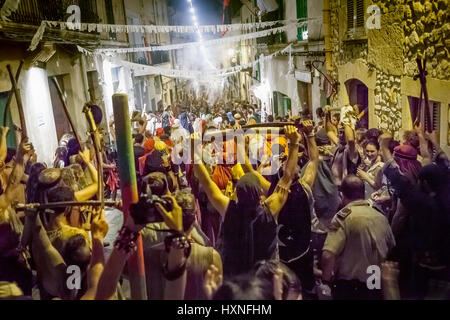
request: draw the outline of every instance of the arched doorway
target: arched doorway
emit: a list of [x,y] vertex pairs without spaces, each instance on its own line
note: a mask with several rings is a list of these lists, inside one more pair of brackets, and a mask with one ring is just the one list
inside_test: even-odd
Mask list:
[[357,79],[350,79],[345,82],[346,87],[350,103],[353,107],[356,103],[359,107],[360,112],[364,112],[362,116],[358,121],[356,125],[356,129],[360,128],[364,128],[368,129],[369,123],[369,110],[368,91],[368,87],[364,83]]

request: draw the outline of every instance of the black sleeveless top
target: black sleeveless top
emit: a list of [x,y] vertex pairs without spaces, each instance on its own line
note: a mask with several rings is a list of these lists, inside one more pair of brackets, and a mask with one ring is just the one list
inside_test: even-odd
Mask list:
[[311,215],[309,202],[307,194],[300,182],[297,179],[291,186],[289,195],[286,203],[281,210],[278,217],[279,231],[278,236],[280,241],[279,245],[280,259],[284,261],[287,261],[298,257],[308,249],[311,238]]
[[268,208],[264,205],[260,205],[257,209],[252,212],[245,211],[238,206],[235,201],[231,200],[227,209],[224,221],[222,227],[222,244],[221,253],[223,261],[223,269],[225,277],[232,276],[247,272],[251,269],[256,262],[260,260],[271,259],[275,257],[276,249],[276,240],[277,226],[273,217]]

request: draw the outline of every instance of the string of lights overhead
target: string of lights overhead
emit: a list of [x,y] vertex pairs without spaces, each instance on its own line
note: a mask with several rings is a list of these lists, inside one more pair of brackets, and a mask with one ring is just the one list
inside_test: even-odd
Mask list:
[[196,27],[196,31],[198,36],[198,40],[200,43],[200,50],[202,54],[203,57],[211,69],[216,69],[216,68],[210,61],[207,55],[205,47],[203,43],[203,37],[201,32],[200,31],[197,17],[195,13],[196,13],[192,0],[187,0],[190,6],[189,11],[191,15],[193,21],[193,25]]

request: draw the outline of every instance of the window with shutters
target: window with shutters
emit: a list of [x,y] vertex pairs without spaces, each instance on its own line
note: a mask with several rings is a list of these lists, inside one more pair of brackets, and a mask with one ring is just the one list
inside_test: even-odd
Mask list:
[[[297,18],[302,20],[299,21],[301,22],[307,19],[308,15],[307,4],[307,0],[297,0],[296,2],[297,14]],[[308,28],[307,24],[303,26],[298,28],[298,40],[300,41],[307,40],[308,38]]]
[[[114,17],[114,10],[112,0],[105,0],[106,18],[107,24],[115,24]],[[110,30],[109,37],[110,35],[110,40],[117,40],[117,35],[111,31]]]
[[440,116],[440,103],[435,101],[429,101],[429,108],[430,116],[429,118],[432,123],[428,123],[428,118],[424,115],[425,107],[425,103],[424,99],[420,105],[420,99],[416,97],[409,96],[408,98],[410,106],[410,112],[413,125],[414,127],[414,122],[418,119],[424,119],[424,127],[433,130],[439,130]]
[[347,0],[347,15],[346,19],[347,25],[347,39],[355,39],[360,38],[365,36],[365,7],[364,0]]

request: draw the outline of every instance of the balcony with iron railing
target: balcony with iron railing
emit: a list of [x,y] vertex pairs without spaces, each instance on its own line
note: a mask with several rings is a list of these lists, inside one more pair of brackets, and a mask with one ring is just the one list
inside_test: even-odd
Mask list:
[[169,63],[170,61],[170,56],[168,52],[166,51],[151,51],[153,52],[149,52],[145,53],[143,52],[129,53],[128,56],[128,60],[131,61],[135,63],[146,65],[156,65],[160,64]]
[[[16,23],[32,25],[40,25],[42,20],[59,21],[64,21],[71,15],[66,13],[67,9],[70,5],[77,5],[80,7],[81,15],[81,23],[99,23],[99,18],[97,12],[96,1],[88,0],[21,0],[17,10],[8,17],[12,22]],[[0,8],[4,4],[6,0],[0,0]]]
[[[71,5],[78,5],[80,9],[82,23],[98,23],[100,20],[97,11],[97,1],[93,0],[21,0],[16,11],[11,13],[8,17],[8,21],[0,21],[1,28],[0,39],[4,39],[18,41],[23,41],[27,42],[31,40],[35,34],[38,27],[43,20],[54,21],[66,21],[70,15],[66,9]],[[66,43],[76,41],[79,45],[92,46],[97,45],[99,40],[99,34],[95,32],[86,33],[74,30],[61,30],[54,28],[51,29],[47,28],[45,32],[44,41],[50,41],[56,43]],[[6,0],[0,0],[0,7],[2,7]]]
[[[269,35],[265,37],[257,38],[256,41],[258,48],[266,53],[270,53],[278,50],[283,47],[287,44],[287,32],[280,32],[282,33],[277,33]],[[282,13],[280,13],[280,9],[263,15],[261,21],[264,22],[269,21],[282,20]],[[259,31],[285,26],[281,23],[276,24],[276,25],[262,29],[257,30]]]
[[169,52],[167,51],[152,51],[151,54],[151,64],[154,65],[168,63],[170,62]]

